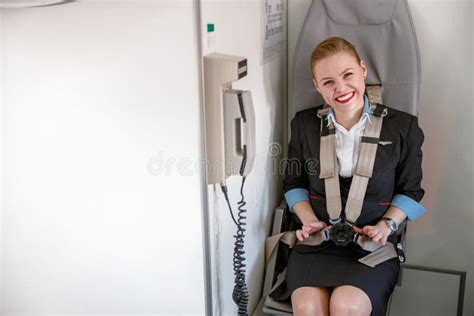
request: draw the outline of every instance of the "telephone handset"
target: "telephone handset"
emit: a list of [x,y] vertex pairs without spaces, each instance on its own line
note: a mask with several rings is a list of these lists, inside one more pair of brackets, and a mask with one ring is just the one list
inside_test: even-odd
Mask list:
[[224,92],[224,113],[225,135],[225,149],[226,175],[239,174],[246,177],[252,169],[255,158],[255,117],[251,93],[250,91],[246,91],[229,89]]
[[206,149],[208,168],[208,184],[224,183],[229,176],[238,174],[245,176],[249,174],[253,166],[255,155],[255,118],[252,100],[250,91],[232,90],[232,83],[247,75],[247,59],[243,57],[214,53],[204,56],[204,80],[206,143]]

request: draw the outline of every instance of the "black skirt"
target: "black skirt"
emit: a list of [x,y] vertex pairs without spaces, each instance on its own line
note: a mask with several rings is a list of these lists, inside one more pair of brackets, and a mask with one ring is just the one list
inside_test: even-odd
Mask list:
[[327,241],[318,246],[297,245],[292,249],[288,259],[287,274],[285,281],[269,295],[277,301],[288,301],[293,291],[300,287],[307,286],[332,288],[344,285],[352,285],[364,291],[370,299],[372,306],[372,316],[385,316],[388,301],[397,283],[400,267],[398,257],[388,260],[372,268],[359,262],[358,259],[369,253],[353,243],[346,246],[337,246],[331,241]]

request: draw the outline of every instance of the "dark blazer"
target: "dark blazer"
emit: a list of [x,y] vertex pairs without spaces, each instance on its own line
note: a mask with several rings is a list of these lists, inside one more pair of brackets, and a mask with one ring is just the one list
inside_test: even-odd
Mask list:
[[[422,153],[421,148],[424,138],[423,132],[418,125],[417,117],[388,107],[388,114],[384,118],[374,166],[373,175],[369,181],[361,214],[357,221],[355,226],[375,225],[386,212],[393,197],[398,194],[405,195],[419,203],[425,192],[421,187],[422,173]],[[329,224],[329,217],[326,208],[324,179],[319,179],[320,166],[319,162],[320,152],[320,119],[316,113],[322,106],[299,111],[291,122],[291,138],[288,151],[288,157],[283,184],[284,193],[295,188],[303,188],[309,190],[310,203],[318,219]],[[352,178],[340,178],[341,195],[343,208],[342,217],[344,217],[344,209]]]

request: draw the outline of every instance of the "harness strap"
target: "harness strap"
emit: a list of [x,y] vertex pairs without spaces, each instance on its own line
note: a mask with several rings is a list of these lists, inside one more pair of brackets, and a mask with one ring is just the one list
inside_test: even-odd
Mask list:
[[[300,241],[295,238],[295,243],[291,244],[289,243],[285,243],[291,247],[294,245],[302,245],[317,246],[325,241],[329,240],[329,234],[330,236],[329,230],[324,229],[310,236],[304,240]],[[363,249],[371,252],[376,250],[383,246],[380,243],[372,241],[371,238],[365,235],[355,234],[354,241],[356,243]]]
[[383,118],[382,116],[372,116],[372,122],[367,124],[361,142],[361,146],[356,171],[353,177],[346,204],[345,211],[346,218],[350,223],[355,223],[361,213],[364,199],[369,179],[373,173],[373,168],[375,160]]
[[[294,231],[287,231],[273,235],[266,238],[265,247],[265,252],[266,266],[267,274],[269,269],[274,268],[270,263],[276,261],[277,253],[278,246],[280,241],[288,245],[290,248],[294,246],[296,242],[296,235]],[[285,304],[273,300],[269,295],[272,291],[278,287],[285,280],[287,268],[286,267],[282,273],[278,274],[276,283],[272,286],[271,282],[268,285],[266,279],[263,290],[262,297],[257,306],[254,312],[254,316],[261,315],[258,311],[262,310],[264,305],[268,303],[277,308],[284,310],[287,308]],[[291,305],[288,311],[291,312]],[[272,270],[272,275],[274,272]]]
[[326,190],[326,206],[330,219],[338,219],[340,215],[342,208],[339,186],[340,186],[339,181],[338,169],[335,142],[336,144],[335,132],[335,128],[332,122],[328,125],[324,123],[327,117],[328,112],[328,108],[324,108],[325,112],[321,113],[321,129],[320,152],[320,165],[321,167],[319,177],[320,179],[324,179]]
[[[379,86],[367,86],[366,89],[371,107],[372,114],[370,123],[366,124],[361,142],[361,146],[355,173],[353,177],[345,209],[347,222],[355,223],[361,212],[369,179],[372,175],[383,118],[387,113],[387,108],[381,105],[382,100],[381,95],[383,89]],[[318,111],[317,115],[321,120],[320,159],[320,173],[319,177],[325,181],[326,201],[327,211],[332,222],[338,222],[342,210],[336,149],[335,127],[333,123],[324,124],[330,108],[326,106]],[[404,256],[400,243],[397,248],[394,244],[388,242],[383,246],[376,242],[372,241],[370,236],[355,234],[354,241],[363,249],[372,253],[358,260],[362,263],[372,267],[386,260],[399,256]],[[297,240],[295,231],[288,231],[268,237],[266,241],[266,255],[267,263],[274,254],[280,240],[291,248],[295,245],[305,245],[316,246],[321,244],[325,241],[329,240],[330,234],[326,228],[302,241]]]
[[360,262],[371,267],[374,267],[380,263],[393,258],[398,257],[398,254],[395,248],[395,245],[391,243],[387,243],[383,246],[379,248],[371,253],[357,260]]
[[[403,250],[400,243],[398,250],[394,244],[387,242],[385,246],[371,240],[369,236],[356,234],[355,242],[363,249],[371,252],[371,253],[359,259],[358,261],[368,266],[373,267],[389,259],[397,257],[401,254],[403,254]],[[266,250],[266,263],[270,262],[270,258],[276,254],[276,250],[280,241],[292,248],[296,245],[302,245],[317,246],[321,244],[325,241],[329,240],[329,231],[325,229],[310,236],[302,241],[297,240],[295,231],[288,231],[271,236],[266,239],[265,252]]]
[[[385,261],[399,256],[399,252],[403,253],[403,249],[399,248],[398,252],[396,246],[392,243],[388,242],[383,246],[379,243],[372,241],[370,237],[363,235],[356,234],[355,242],[363,249],[371,252],[371,253],[359,259],[358,261],[368,266],[373,267]],[[321,244],[325,241],[329,239],[329,232],[325,230],[322,230],[317,233],[302,241],[297,240],[295,245],[304,245],[317,246]]]
[[[387,109],[378,103],[371,105],[371,121],[367,123],[364,129],[364,134],[361,140],[361,146],[355,173],[353,177],[345,209],[346,220],[353,225],[360,215],[369,179],[372,175],[383,118],[387,113]],[[325,180],[326,202],[326,206],[331,222],[336,223],[340,218],[342,208],[336,152],[336,147],[335,128],[333,123],[325,124],[328,113],[328,107],[318,111],[318,115],[321,119],[320,162],[321,169],[319,178]],[[369,87],[370,92],[369,97],[369,101],[381,101],[381,87]]]
[[[323,229],[302,241],[297,240],[295,231],[288,231],[277,234],[270,236],[266,239],[265,249],[267,262],[273,254],[277,247],[280,241],[287,245],[291,248],[296,245],[303,245],[316,246],[321,244],[325,241],[329,240],[329,232],[327,229]],[[382,247],[379,243],[372,241],[370,237],[363,235],[356,234],[355,242],[360,245],[362,249],[373,252]]]
[[279,241],[280,241],[286,244],[291,247],[293,247],[296,243],[296,235],[294,231],[287,231],[275,235],[269,236],[266,240],[265,246],[266,258],[266,262],[269,262],[270,257],[272,256],[276,249],[278,245]]
[[321,130],[320,153],[320,160],[321,168],[319,176],[320,179],[324,179],[332,177],[335,175],[335,166],[337,161],[335,147],[335,128],[332,122],[328,125],[325,125],[324,122],[328,116],[326,115],[321,118]]
[[382,97],[383,87],[380,85],[366,85],[366,90],[369,100],[370,103],[372,104],[383,103],[382,101]]

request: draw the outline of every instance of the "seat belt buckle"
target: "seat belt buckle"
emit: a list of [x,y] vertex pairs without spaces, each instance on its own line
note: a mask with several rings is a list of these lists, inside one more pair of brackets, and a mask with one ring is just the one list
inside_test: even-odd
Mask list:
[[354,234],[352,226],[350,223],[342,222],[335,224],[332,228],[330,234],[330,239],[338,246],[346,246],[346,245],[354,240]]

